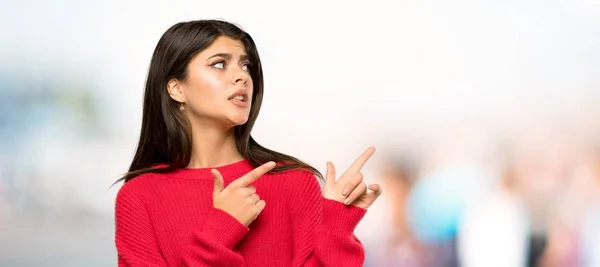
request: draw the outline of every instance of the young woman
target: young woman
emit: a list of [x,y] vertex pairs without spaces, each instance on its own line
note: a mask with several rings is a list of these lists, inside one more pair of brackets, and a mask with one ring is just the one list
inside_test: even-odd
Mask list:
[[179,23],[168,29],[159,40],[151,60],[145,88],[142,127],[138,147],[128,173],[121,179],[125,182],[118,193],[116,201],[116,244],[119,266],[354,266],[363,266],[364,248],[352,232],[381,192],[380,185],[365,185],[360,169],[375,151],[371,146],[336,180],[333,164],[328,163],[323,192],[316,177],[323,178],[316,169],[293,157],[264,148],[252,138],[251,131],[259,112],[263,96],[263,81],[262,68],[257,49],[250,35],[234,25],[223,21],[204,20]]

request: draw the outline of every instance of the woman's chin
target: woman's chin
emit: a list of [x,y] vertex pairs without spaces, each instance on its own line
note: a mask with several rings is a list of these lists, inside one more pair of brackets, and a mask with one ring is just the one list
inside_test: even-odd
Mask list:
[[236,116],[234,117],[230,117],[229,119],[230,123],[234,126],[242,125],[246,123],[248,120],[248,116]]

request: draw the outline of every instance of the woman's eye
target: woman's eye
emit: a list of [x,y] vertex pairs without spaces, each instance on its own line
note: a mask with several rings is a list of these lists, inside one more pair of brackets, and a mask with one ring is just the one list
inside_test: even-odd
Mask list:
[[242,67],[243,70],[249,72],[250,70],[250,68],[248,64],[244,64]]
[[218,63],[215,63],[214,62],[213,67],[217,68],[222,69],[225,67],[224,64],[224,62],[216,62]]

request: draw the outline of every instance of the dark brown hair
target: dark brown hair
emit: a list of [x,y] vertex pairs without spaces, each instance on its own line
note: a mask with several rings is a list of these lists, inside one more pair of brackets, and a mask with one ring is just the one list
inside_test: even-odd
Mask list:
[[304,169],[323,179],[318,170],[294,157],[265,148],[256,142],[250,134],[259,113],[263,97],[263,72],[258,52],[254,42],[250,35],[235,25],[228,22],[217,20],[198,20],[178,23],[169,28],[161,37],[153,53],[145,86],[141,132],[136,152],[128,172],[116,182],[122,181],[126,182],[142,174],[152,172],[169,172],[181,168],[185,168],[189,163],[191,155],[192,140],[190,123],[180,110],[178,103],[170,97],[167,91],[167,82],[173,78],[185,80],[187,75],[187,67],[190,61],[199,53],[208,47],[220,36],[225,36],[242,42],[250,59],[250,74],[252,78],[254,91],[252,98],[252,104],[248,120],[245,124],[234,127],[234,131],[237,148],[244,158],[256,167],[269,161],[281,163],[270,172],[276,173],[294,169]]

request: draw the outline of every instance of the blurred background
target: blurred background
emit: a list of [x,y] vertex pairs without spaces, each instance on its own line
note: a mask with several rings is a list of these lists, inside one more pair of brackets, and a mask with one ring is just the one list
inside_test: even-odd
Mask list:
[[596,0],[515,1],[427,0],[350,2],[346,1],[304,1],[292,4],[273,0],[249,1],[146,1],[4,0],[0,2],[0,228],[0,266],[116,266],[113,209],[118,186],[110,185],[126,172],[135,149],[141,123],[143,85],[152,51],[163,32],[176,22],[197,19],[224,19],[239,24],[255,38],[263,62],[265,75],[265,100],[253,134],[264,146],[299,157],[324,172],[327,159],[341,168],[345,168],[370,144],[379,150],[365,168],[367,180],[383,184],[384,193],[355,231],[367,249],[367,266],[466,266],[596,266],[600,266],[600,46],[600,2]]

